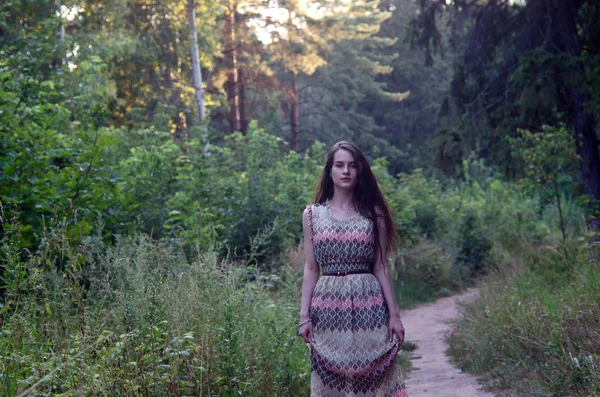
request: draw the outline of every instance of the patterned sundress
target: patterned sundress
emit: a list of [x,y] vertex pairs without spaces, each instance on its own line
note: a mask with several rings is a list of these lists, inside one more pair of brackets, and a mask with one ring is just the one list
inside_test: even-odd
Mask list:
[[322,204],[307,206],[316,262],[320,265],[323,275],[319,278],[313,293],[309,314],[313,325],[315,342],[311,344],[311,397],[408,397],[400,368],[395,361],[400,347],[396,335],[390,343],[388,339],[388,327],[389,313],[379,281],[371,272],[375,257],[373,222],[359,214],[349,218],[340,219],[333,217],[328,201]]

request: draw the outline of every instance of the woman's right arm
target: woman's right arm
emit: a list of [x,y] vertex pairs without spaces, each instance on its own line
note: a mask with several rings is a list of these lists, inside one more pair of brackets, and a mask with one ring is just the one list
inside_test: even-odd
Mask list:
[[[309,222],[309,214],[310,208],[306,208],[303,214],[303,226],[304,244],[305,258],[304,273],[302,287],[302,292],[300,316],[300,324],[309,319],[310,303],[314,289],[317,283],[319,276],[319,267],[315,260],[313,243],[312,238],[312,226]],[[303,338],[305,343],[315,343],[312,322],[307,322],[299,328],[299,335]]]

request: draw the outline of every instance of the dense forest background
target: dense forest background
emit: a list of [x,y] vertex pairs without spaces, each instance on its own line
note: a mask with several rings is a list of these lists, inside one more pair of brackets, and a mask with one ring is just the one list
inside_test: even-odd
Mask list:
[[600,161],[598,140],[600,101],[600,0],[130,0],[126,1],[16,0],[0,3],[0,246],[0,395],[308,395],[310,369],[305,348],[295,337],[302,263],[301,212],[312,199],[328,146],[342,139],[354,142],[367,154],[393,211],[402,240],[389,263],[402,307],[452,293],[483,279],[485,296],[470,308],[453,339],[453,354],[464,369],[486,375],[491,386],[525,395],[592,395],[600,390],[600,316],[597,233],[600,227]]

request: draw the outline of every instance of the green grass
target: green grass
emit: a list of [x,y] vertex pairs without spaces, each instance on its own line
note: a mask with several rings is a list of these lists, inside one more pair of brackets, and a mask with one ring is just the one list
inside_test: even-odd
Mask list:
[[540,248],[526,259],[527,269],[517,274],[496,274],[481,288],[478,300],[466,306],[464,316],[458,323],[458,328],[450,339],[450,352],[462,369],[481,375],[489,385],[498,389],[524,396],[596,396],[600,394],[600,279],[599,264],[589,260],[589,248],[583,241],[573,241],[566,245]]
[[[23,258],[9,234],[2,244],[6,304],[0,308],[0,395],[10,397],[26,394],[30,396],[186,396],[308,396],[310,380],[309,352],[297,334],[301,274],[292,265],[280,264],[278,274],[269,274],[210,252],[187,257],[181,247],[168,245],[145,237],[119,237],[113,246],[105,246],[94,236],[83,245],[71,246],[63,228],[48,233],[38,254]],[[402,350],[399,361],[405,371],[409,368],[408,353]]]
[[[208,253],[187,259],[179,249],[143,237],[119,239],[114,247],[106,247],[96,243],[81,247],[63,246],[55,255],[39,254],[23,263],[16,260],[5,264],[6,275],[22,282],[10,284],[18,291],[7,291],[7,303],[2,309],[0,340],[0,396],[14,396],[26,392],[33,396],[52,395],[70,396],[89,395],[124,396],[151,395],[158,396],[199,395],[240,396],[285,395],[308,396],[309,363],[307,350],[296,334],[298,310],[298,273],[285,265],[280,275],[266,275]],[[71,258],[61,270],[45,268],[45,260],[59,257]],[[21,269],[26,269],[27,277],[22,277]]]

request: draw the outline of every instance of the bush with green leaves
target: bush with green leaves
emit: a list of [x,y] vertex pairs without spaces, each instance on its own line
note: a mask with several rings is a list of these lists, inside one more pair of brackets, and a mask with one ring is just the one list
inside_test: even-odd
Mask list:
[[442,296],[447,296],[461,287],[460,275],[456,273],[456,267],[454,263],[454,259],[448,250],[437,240],[423,238],[421,241],[405,249],[397,258],[394,265],[396,284],[396,297],[403,307],[409,307],[422,302],[426,302]]
[[89,231],[97,212],[111,211],[113,201],[121,199],[114,191],[114,176],[111,169],[111,156],[117,142],[111,128],[103,128],[108,115],[108,102],[115,96],[115,85],[109,80],[106,62],[91,53],[77,57],[78,68],[69,68],[74,42],[62,41],[56,33],[60,30],[60,22],[53,4],[38,4],[35,8],[18,1],[0,4],[1,28],[0,49],[3,55],[0,61],[0,166],[0,202],[18,205],[21,215],[21,245],[25,247],[37,246],[34,238],[42,232],[44,218],[66,216],[74,222],[68,230],[72,237]]
[[400,175],[397,183],[388,195],[390,203],[397,220],[401,236],[399,256],[403,259],[395,265],[402,269],[399,282],[402,286],[402,278],[415,279],[413,275],[420,274],[423,266],[446,270],[434,278],[438,281],[432,284],[422,279],[416,284],[428,285],[424,290],[435,291],[430,297],[472,283],[473,279],[506,262],[512,260],[531,245],[544,240],[548,234],[548,227],[540,218],[537,200],[529,197],[517,186],[488,175],[479,180],[471,179],[459,184],[454,182],[445,184],[435,179],[426,177],[420,170],[413,173]]
[[189,145],[187,151],[180,156],[174,167],[176,178],[174,187],[165,203],[168,214],[165,224],[172,236],[180,237],[191,243],[200,243],[202,248],[207,248],[216,242],[242,252],[247,251],[254,236],[276,222],[280,230],[271,237],[270,253],[277,254],[286,245],[295,244],[301,234],[301,215],[305,205],[311,202],[324,155],[322,144],[316,144],[309,152],[302,154],[287,150],[276,137],[269,135],[252,123],[247,135],[235,134],[228,137],[223,146],[209,146],[207,154],[203,153],[202,143],[194,140]]
[[521,182],[530,189],[538,191],[544,201],[552,202],[558,212],[558,223],[562,236],[563,242],[566,238],[567,228],[562,201],[564,192],[573,193],[577,182],[567,170],[574,168],[579,159],[577,152],[573,135],[563,123],[556,126],[543,126],[542,131],[535,133],[525,130],[519,130],[519,136],[515,138],[508,137],[513,155],[521,159],[525,164],[524,171],[527,178]]

